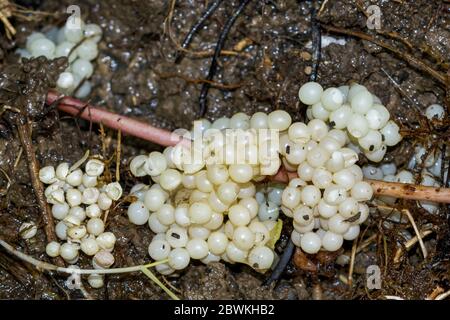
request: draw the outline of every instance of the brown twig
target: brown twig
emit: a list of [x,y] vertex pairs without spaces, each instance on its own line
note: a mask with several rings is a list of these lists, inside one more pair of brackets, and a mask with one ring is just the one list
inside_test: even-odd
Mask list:
[[[127,134],[149,141],[157,143],[164,146],[176,145],[180,140],[180,138],[173,134],[165,130],[155,127],[143,122],[110,112],[106,110],[90,105],[86,107],[85,103],[70,97],[63,97],[58,105],[59,109],[72,115],[78,115],[82,118],[99,124],[101,123],[106,126],[113,129],[122,131],[122,134]],[[47,103],[51,104],[56,101],[59,97],[56,92],[49,92],[47,98]],[[81,113],[79,111],[84,108]]]
[[385,195],[394,197],[412,200],[420,200],[444,203],[450,203],[450,188],[428,187],[419,185],[388,182],[373,180],[365,180],[370,183],[376,195]]
[[[408,251],[421,239],[425,237],[433,232],[433,230],[426,230],[420,232],[420,238],[417,236],[415,236],[406,242],[404,245],[405,250]],[[400,260],[403,254],[404,253],[403,248],[398,248],[394,256],[393,262],[396,263],[400,262]]]
[[[450,203],[450,188],[429,187],[418,185],[372,180],[367,179],[366,181],[372,186],[375,195],[390,196],[398,198],[413,200],[428,201],[444,203]],[[274,176],[270,178],[274,181],[285,182],[297,177],[297,172],[288,172],[282,169]]]
[[417,237],[424,257],[424,259],[426,259],[428,254],[421,235],[413,217],[408,209],[404,209],[403,208],[402,213],[406,214],[411,224],[412,225]]
[[[52,214],[50,208],[45,200],[44,189],[43,185],[39,179],[39,165],[33,147],[31,136],[31,125],[29,120],[27,120],[22,123],[18,120],[17,125],[20,140],[28,163],[29,173],[33,189],[41,212],[44,225],[44,229],[46,236],[48,242],[57,241],[57,238],[54,229],[54,223]],[[64,264],[61,258],[55,258],[55,263],[62,267]]]

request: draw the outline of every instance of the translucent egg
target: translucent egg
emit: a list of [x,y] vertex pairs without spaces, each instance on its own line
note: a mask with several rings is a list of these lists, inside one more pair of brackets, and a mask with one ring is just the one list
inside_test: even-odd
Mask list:
[[347,105],[346,104],[330,113],[329,119],[331,127],[338,129],[342,129],[346,128],[348,124],[353,113],[352,112],[351,108]]
[[80,19],[75,17],[72,19],[68,19],[66,24],[63,28],[64,35],[68,42],[69,41],[75,43],[79,43],[83,38],[84,21],[83,23]]
[[77,54],[79,58],[89,61],[94,60],[98,55],[97,43],[93,41],[89,40],[84,40],[81,45],[78,46],[77,50]]
[[229,242],[226,249],[226,254],[228,257],[232,262],[245,263],[248,255],[248,251],[245,251],[238,248],[233,242]]
[[71,68],[72,72],[78,75],[82,78],[87,79],[91,77],[93,73],[93,67],[92,63],[87,60],[81,59],[80,58],[75,60],[71,66]]
[[290,114],[283,110],[277,110],[272,112],[268,115],[268,124],[270,129],[276,129],[282,131],[288,129],[291,124],[292,120]]
[[330,111],[324,108],[324,107],[321,102],[319,102],[311,106],[311,112],[314,119],[319,119],[325,121],[327,121],[330,115]]
[[382,144],[382,137],[379,131],[373,130],[369,130],[367,134],[363,137],[358,139],[358,143],[362,148],[371,152],[380,149]]
[[336,251],[341,248],[341,247],[343,243],[343,237],[341,234],[337,234],[329,231],[327,231],[323,237],[322,240],[322,244],[324,248],[325,249],[329,251]]
[[380,131],[380,132],[383,136],[383,142],[388,146],[393,146],[400,142],[402,138],[399,132],[399,128],[397,124],[393,121],[391,120],[387,122],[387,123]]
[[208,245],[206,241],[201,239],[193,239],[189,240],[186,246],[186,249],[192,259],[202,259],[206,257],[208,255],[209,249]]
[[174,225],[167,230],[166,235],[166,239],[169,243],[172,248],[176,248],[185,247],[189,239],[188,236],[186,229],[178,226]]
[[313,185],[308,185],[302,189],[301,196],[301,201],[306,205],[311,207],[315,206],[319,202],[321,198],[321,194],[320,189]]
[[370,179],[378,180],[382,180],[384,175],[383,171],[379,168],[371,165],[366,165],[362,167],[362,171],[365,178]]
[[335,88],[331,87],[333,88],[327,88],[323,93],[321,97],[321,102],[324,108],[329,111],[333,111],[339,109],[337,108],[341,107],[344,101],[344,97],[342,93],[339,89]]
[[35,57],[41,56],[45,56],[46,58],[51,59],[54,57],[55,49],[55,44],[51,41],[45,38],[39,38],[37,39],[31,43],[30,48],[30,53]]
[[347,127],[348,132],[354,137],[358,139],[363,137],[368,133],[369,129],[368,123],[366,119],[363,115],[359,114],[353,114],[350,118]]
[[338,210],[338,206],[328,204],[324,199],[321,199],[318,204],[317,206],[320,216],[327,219],[335,215],[336,214]]
[[353,112],[363,115],[365,115],[371,108],[373,104],[373,98],[371,93],[365,90],[361,90],[361,91],[357,93],[353,96],[351,101],[351,105]]
[[221,117],[223,118],[219,118],[213,122],[211,127],[214,129],[222,130],[225,129],[230,128],[230,119],[226,117]]
[[365,117],[369,126],[370,129],[377,130],[381,128],[381,127],[385,125],[385,123],[383,123],[383,118],[379,111],[373,108],[372,108],[366,113]]
[[253,232],[247,227],[243,226],[240,226],[234,229],[232,241],[239,249],[246,251],[253,247],[253,246],[255,242],[255,236]]
[[396,173],[397,171],[397,167],[394,162],[390,162],[392,163],[383,163],[380,167],[380,168],[384,175],[392,175]]
[[228,216],[231,222],[232,223],[236,226],[245,226],[249,224],[251,218],[248,209],[241,205],[237,204],[230,207],[228,214]]
[[307,232],[302,236],[300,241],[301,245],[301,249],[305,252],[310,254],[314,254],[318,252],[320,249],[322,244],[320,238],[316,233],[312,232]]
[[250,120],[250,127],[254,129],[266,129],[269,127],[268,120],[268,116],[266,113],[262,112],[257,112],[253,114]]
[[347,232],[343,234],[343,238],[346,240],[353,240],[357,238],[360,232],[360,226],[358,225],[351,225]]
[[308,82],[304,84],[303,84],[299,90],[299,98],[301,102],[307,105],[312,105],[320,101],[323,91],[323,89],[321,85],[315,82]]
[[347,232],[350,227],[350,223],[345,221],[347,219],[340,215],[341,214],[337,214],[328,219],[328,227],[330,231],[339,234],[343,234]]
[[27,37],[26,44],[26,48],[30,53],[32,50],[32,43],[37,40],[40,39],[45,39],[46,37],[43,33],[39,32],[33,32],[32,34]]
[[186,249],[182,248],[174,248],[170,253],[168,257],[168,263],[170,267],[176,270],[181,270],[185,268],[189,265],[190,260],[190,256],[188,251]]
[[348,169],[343,169],[333,174],[333,181],[339,186],[343,187],[347,191],[351,189],[355,183],[356,181],[354,176],[352,172]]
[[55,57],[68,57],[69,61],[69,63],[72,63],[77,57],[77,53],[75,52],[69,53],[71,52],[75,45],[74,43],[66,41],[64,41],[56,46],[55,51]]
[[136,201],[130,205],[127,212],[130,222],[137,225],[141,225],[146,224],[148,220],[150,215],[148,210],[144,204],[144,203],[140,201]]
[[310,121],[309,121],[307,125],[310,130],[312,140],[319,141],[327,135],[328,131],[328,127],[326,123],[322,120],[318,119],[314,119]]
[[257,246],[250,251],[248,257],[248,262],[251,267],[258,270],[264,270],[269,269],[272,265],[275,257],[273,251],[269,248],[265,246]]
[[437,104],[433,104],[429,106],[428,106],[425,112],[426,117],[430,120],[434,118],[441,120],[443,119],[445,115],[445,111],[442,105]]
[[386,145],[382,144],[380,148],[373,151],[368,151],[367,149],[364,153],[365,155],[370,161],[375,162],[379,162],[383,160],[384,156],[386,153],[387,149]]
[[[284,136],[287,138],[287,142],[290,140],[295,143],[303,144],[307,143],[310,139],[311,135],[311,129],[305,124],[301,122],[295,122],[289,127],[288,132],[288,136]],[[283,146],[282,150],[285,149],[280,138],[280,146]]]
[[322,147],[318,146],[309,151],[306,157],[308,163],[311,167],[315,168],[324,166],[326,162],[330,157],[330,153],[325,149]]
[[74,95],[75,95],[76,98],[81,99],[88,97],[91,92],[92,88],[92,84],[90,81],[84,80],[80,87],[77,90]]
[[276,221],[278,219],[279,213],[279,209],[278,205],[270,201],[264,201],[264,202],[260,204],[258,211],[258,216],[260,220],[261,221],[272,220]]
[[367,201],[371,199],[373,195],[373,190],[370,184],[364,181],[360,181],[360,182],[355,183],[351,190],[351,196],[357,200],[360,201]]
[[151,213],[153,214],[150,214],[148,221],[149,228],[155,233],[162,233],[167,231],[168,227],[168,226],[163,224],[160,222],[156,213]]
[[212,253],[216,255],[220,255],[224,253],[227,247],[229,241],[228,240],[227,236],[223,233],[219,231],[215,232],[212,232],[208,238],[208,241],[207,241],[209,249]]
[[95,43],[99,42],[102,36],[102,29],[96,24],[86,24],[84,28],[84,37],[88,38],[91,41],[95,42]]
[[244,113],[240,112],[233,115],[230,119],[229,124],[230,128],[235,129],[241,129],[245,130],[249,129],[250,125],[250,117]]

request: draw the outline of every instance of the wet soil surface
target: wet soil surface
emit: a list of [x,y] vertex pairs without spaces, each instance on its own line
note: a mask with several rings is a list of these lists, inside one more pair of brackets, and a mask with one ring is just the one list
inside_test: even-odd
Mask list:
[[[190,122],[198,117],[201,80],[206,77],[214,47],[225,21],[234,11],[240,1],[225,1],[196,36],[180,62],[174,63],[180,43],[206,7],[207,1],[177,1],[171,11],[171,1],[77,0],[84,20],[100,24],[104,33],[93,79],[94,89],[89,99],[93,103],[167,129],[190,127]],[[219,263],[209,265],[193,264],[178,276],[165,279],[181,298],[191,299],[371,299],[391,295],[421,299],[428,297],[437,288],[450,289],[449,255],[450,241],[448,208],[442,207],[438,215],[425,214],[414,202],[400,202],[401,206],[409,208],[419,228],[432,222],[433,233],[424,239],[430,256],[425,261],[417,244],[396,264],[392,263],[394,254],[405,240],[400,234],[403,229],[412,230],[408,224],[386,225],[376,213],[367,224],[364,239],[372,238],[355,256],[352,286],[348,282],[348,263],[337,264],[335,257],[303,257],[300,265],[291,263],[279,283],[264,288],[261,283],[267,277],[246,267]],[[211,120],[240,111],[251,114],[257,111],[288,110],[295,120],[302,119],[305,107],[298,101],[297,92],[302,83],[308,81],[311,52],[311,1],[251,1],[230,32],[224,48],[232,53],[220,57],[218,69],[213,82],[234,87],[229,90],[212,87],[209,91],[206,117]],[[436,143],[440,138],[440,130],[427,131],[422,126],[424,109],[431,103],[445,104],[445,87],[395,54],[371,42],[322,31],[327,35],[346,42],[324,46],[317,79],[324,87],[344,85],[354,81],[364,84],[381,99],[407,134],[402,144],[388,152],[386,159],[404,167],[414,144],[426,140]],[[31,31],[63,24],[65,8],[74,1],[32,1],[35,9],[55,13],[30,22],[11,18],[18,32],[14,41],[7,40],[2,30],[0,45],[0,88],[15,87],[35,81],[38,85],[34,95],[19,94],[13,90],[1,90],[0,99],[2,105],[11,104],[24,109],[33,120],[33,140],[40,165],[54,165],[62,161],[76,162],[88,149],[107,158],[113,156],[117,146],[116,133],[108,130],[102,139],[97,125],[90,130],[88,123],[48,109],[42,102],[45,91],[51,84],[52,72],[61,62],[40,61],[41,70],[27,77],[14,52],[17,46],[23,46],[26,37]],[[322,24],[365,32],[423,61],[444,74],[450,58],[449,4],[444,1],[330,1],[320,7],[318,21]],[[0,174],[0,237],[22,251],[45,261],[45,233],[41,227],[36,237],[29,240],[21,240],[16,232],[24,220],[42,221],[30,182],[26,159],[22,156],[13,113],[8,111],[0,119],[0,168],[8,175]],[[80,291],[66,289],[64,275],[41,273],[0,250],[0,299],[86,299]],[[107,228],[116,234],[115,266],[137,265],[148,261],[147,247],[153,235],[148,228],[131,226],[125,216],[127,203],[122,203],[109,215]],[[168,299],[165,293],[140,273],[106,277],[105,288],[96,290],[86,287],[90,297],[100,299]],[[127,170],[127,164],[133,155],[155,150],[157,146],[127,137],[122,140],[121,180],[127,192],[136,181]],[[367,30],[363,8],[376,3],[381,10],[381,31]],[[382,288],[370,291],[366,286],[366,270],[369,265],[379,265],[382,275]],[[347,257],[351,256],[351,243],[346,243],[343,251]],[[89,260],[81,258],[79,267],[89,267]],[[3,193],[10,178],[10,187]],[[276,249],[282,253],[281,243]],[[111,174],[116,166],[112,163]]]

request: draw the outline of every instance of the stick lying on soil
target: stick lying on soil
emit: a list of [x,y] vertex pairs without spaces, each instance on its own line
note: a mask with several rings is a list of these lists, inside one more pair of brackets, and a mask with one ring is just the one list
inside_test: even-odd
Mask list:
[[[54,229],[53,217],[50,208],[45,199],[43,186],[39,179],[39,165],[35,153],[31,139],[31,125],[27,119],[23,124],[19,120],[17,124],[19,137],[27,159],[31,182],[40,209],[42,213],[42,218],[46,237],[48,242],[56,241],[57,239]],[[55,258],[54,261],[60,266],[64,265],[61,258]]]
[[[167,131],[137,120],[110,112],[104,109],[92,106],[71,97],[65,97],[60,100],[57,108],[74,116],[78,116],[89,121],[97,123],[101,123],[110,128],[118,130],[120,129],[122,133],[127,134],[165,146],[176,145],[179,141],[174,134]],[[49,92],[47,96],[47,103],[50,104],[58,100],[61,97],[55,92]]]
[[[181,138],[170,132],[150,125],[146,123],[107,111],[101,108],[90,105],[71,97],[61,97],[54,91],[48,93],[47,99],[47,103],[51,104],[60,99],[58,106],[60,110],[68,113],[96,123],[102,123],[110,128],[118,130],[120,129],[122,133],[127,134],[164,146],[172,146],[177,144]],[[450,203],[450,188],[442,188],[428,187],[417,185],[387,182],[374,180],[366,180],[372,185],[375,195],[381,195],[413,200],[441,202],[442,203]],[[296,172],[288,172],[282,169],[276,175],[272,177],[272,181],[287,182],[293,178],[297,177]]]
[[[388,182],[376,180],[364,179],[372,186],[375,195],[388,196],[405,199],[413,200],[430,201],[444,203],[450,203],[450,188],[429,187],[411,184]],[[297,177],[297,172],[288,172],[282,169],[271,179],[274,181],[283,182],[287,182],[292,179]]]

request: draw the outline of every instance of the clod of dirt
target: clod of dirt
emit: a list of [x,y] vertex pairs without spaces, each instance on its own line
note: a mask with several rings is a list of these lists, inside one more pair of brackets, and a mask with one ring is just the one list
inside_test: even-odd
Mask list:
[[0,74],[0,103],[20,110],[21,114],[32,119],[42,117],[46,114],[45,109],[45,103],[48,90],[56,86],[56,81],[60,73],[66,69],[68,65],[67,58],[58,58],[50,61],[41,55],[40,57],[29,59],[24,58],[20,64],[13,64],[6,67]]

